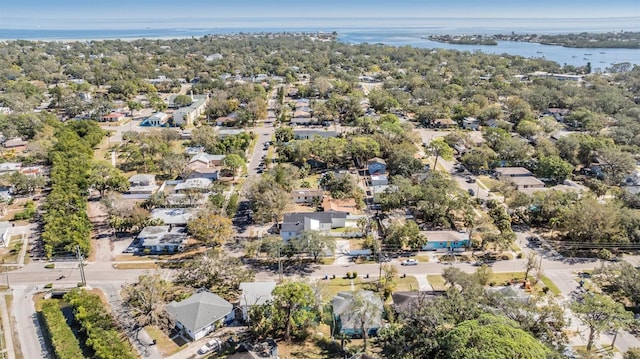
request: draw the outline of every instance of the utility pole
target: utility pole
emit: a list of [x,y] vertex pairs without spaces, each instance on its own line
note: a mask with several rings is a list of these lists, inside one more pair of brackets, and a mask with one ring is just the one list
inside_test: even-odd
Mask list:
[[86,280],[84,271],[83,262],[84,259],[80,251],[80,247],[78,246],[76,246],[78,261],[79,259],[79,268],[81,279],[82,286],[85,287],[86,285]]
[[8,290],[10,287],[10,285],[8,273],[8,267],[4,266],[5,262],[6,261],[2,260],[2,263],[4,267],[6,277],[7,285]]
[[278,264],[279,282],[282,283],[283,281],[283,271],[281,253],[281,249],[282,248],[278,247]]

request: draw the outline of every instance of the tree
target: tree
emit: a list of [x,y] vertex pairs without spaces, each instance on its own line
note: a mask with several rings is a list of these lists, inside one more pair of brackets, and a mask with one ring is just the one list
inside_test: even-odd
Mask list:
[[624,302],[628,301],[634,308],[640,307],[640,270],[628,263],[624,262],[620,262],[601,268],[595,272],[592,278],[596,283],[607,291],[615,299],[619,302]]
[[167,303],[173,299],[173,289],[171,283],[165,280],[158,274],[146,274],[140,276],[137,283],[123,285],[121,294],[127,315],[134,319],[139,327],[144,327],[150,325],[158,326],[168,332],[174,327],[174,319],[166,312],[165,307]]
[[503,317],[487,314],[481,316],[477,319],[462,322],[446,333],[442,339],[442,347],[437,358],[458,359],[518,358],[546,358],[551,354],[550,350],[530,334],[519,328],[517,323]]
[[274,178],[267,176],[262,176],[259,180],[253,183],[249,188],[247,194],[247,198],[251,204],[252,209],[254,213],[253,217],[254,221],[261,223],[273,222],[277,224],[282,220],[284,214],[291,204],[292,200],[289,192],[284,190],[282,186],[277,183]]
[[527,281],[529,273],[534,270],[538,268],[539,264],[537,263],[539,262],[536,254],[534,253],[528,253],[526,257],[526,261],[524,266],[525,270],[525,276],[524,280]]
[[440,157],[446,160],[452,160],[453,158],[454,151],[442,138],[438,138],[433,140],[429,143],[429,149],[435,157],[434,167],[434,171],[437,167],[438,158]]
[[34,192],[38,189],[44,187],[46,182],[45,179],[42,175],[38,175],[32,176],[26,175],[19,171],[16,171],[12,173],[4,176],[6,180],[13,188],[13,193],[20,195],[29,194]]
[[312,288],[307,284],[300,282],[289,282],[275,288],[272,293],[274,308],[281,314],[282,322],[284,325],[284,340],[288,342],[291,338],[292,330],[297,331],[303,331],[316,318],[316,299]]
[[358,326],[363,335],[363,352],[367,353],[367,343],[369,328],[375,323],[377,319],[381,318],[382,312],[382,301],[372,292],[367,293],[362,291],[353,294],[352,298],[347,310],[350,314],[351,317]]
[[123,175],[121,171],[115,168],[108,163],[103,161],[94,163],[91,169],[89,181],[94,188],[99,191],[100,197],[104,196],[105,192],[112,190],[119,192],[124,192],[128,190],[129,186],[129,182]]
[[229,154],[225,156],[225,157],[222,161],[222,165],[226,168],[232,171],[233,175],[234,179],[236,174],[237,174],[237,170],[245,165],[245,161],[240,155],[236,154]]
[[352,158],[356,163],[365,166],[367,158],[376,157],[380,155],[380,144],[370,137],[359,136],[350,138],[348,143],[346,147],[346,151],[350,154]]
[[420,248],[428,242],[428,238],[426,238],[420,233],[420,229],[415,221],[408,221],[404,224],[394,224],[389,228],[388,233],[385,238],[385,244],[389,247],[395,250],[399,250],[405,248]]
[[185,285],[194,288],[206,288],[228,300],[237,300],[239,293],[239,287],[240,283],[253,281],[254,277],[254,273],[244,267],[240,259],[233,257],[229,257],[215,250],[210,250],[189,260],[184,261],[182,268],[179,269],[175,279],[176,283]]
[[605,248],[602,248],[597,254],[598,259],[602,260],[601,261],[601,268],[604,268],[604,265],[605,261],[611,260],[612,256],[612,252]]
[[192,101],[191,97],[187,95],[178,95],[174,98],[173,104],[177,107],[186,107],[190,105],[191,105]]
[[600,160],[603,172],[607,175],[606,180],[612,184],[617,184],[621,183],[626,175],[632,172],[636,165],[636,162],[631,154],[622,151],[616,148],[605,147],[598,150],[598,159]]
[[203,210],[195,217],[189,220],[187,227],[188,230],[195,239],[209,246],[219,246],[233,239],[234,233],[232,221],[228,217],[219,215],[209,211]]
[[624,354],[624,359],[640,359],[640,348],[630,348]]
[[603,331],[616,330],[624,327],[629,320],[633,318],[632,313],[626,311],[623,305],[614,301],[606,295],[589,292],[585,294],[582,299],[571,304],[571,308],[574,313],[589,329],[589,333],[587,343],[587,352],[591,352],[595,338]]
[[304,231],[290,242],[298,252],[302,252],[310,254],[316,262],[319,255],[325,255],[325,253],[334,251],[336,247],[335,240],[331,237],[323,235],[319,232],[315,231]]
[[286,126],[282,126],[277,128],[274,135],[276,143],[286,143],[290,142],[294,140],[295,136],[293,129],[293,128]]
[[557,183],[561,183],[570,177],[574,168],[569,162],[562,160],[559,156],[553,155],[551,156],[545,156],[540,158],[536,172],[537,175],[543,178],[547,178],[551,179]]

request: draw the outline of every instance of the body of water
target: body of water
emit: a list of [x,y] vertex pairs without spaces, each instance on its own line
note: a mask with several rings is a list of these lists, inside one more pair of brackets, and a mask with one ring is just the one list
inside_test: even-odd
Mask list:
[[[43,29],[0,29],[0,39],[11,40],[77,41],[115,39],[130,40],[142,38],[151,39],[161,39],[199,37],[210,34],[258,33],[263,32],[314,32],[318,31],[331,32],[336,31],[339,35],[339,40],[348,43],[379,43],[395,46],[412,46],[422,48],[439,48],[473,52],[480,51],[484,53],[518,55],[529,58],[545,58],[563,65],[585,66],[589,61],[593,69],[603,70],[615,63],[628,62],[640,66],[640,49],[577,49],[531,43],[502,41],[496,46],[470,45],[458,45],[434,42],[422,38],[432,34],[480,34],[484,35],[517,33],[522,34],[528,33],[543,34],[618,31],[640,31],[640,18],[592,19],[464,19],[442,18],[401,18],[379,19],[375,18],[353,19],[329,18],[311,18],[294,21],[290,19],[245,19],[241,22],[222,21],[197,23],[203,27],[190,26],[170,28],[148,28],[135,29],[136,24],[126,23],[132,28],[110,29],[90,29],[86,30],[74,29],[47,30]],[[183,22],[168,22],[172,25],[179,25]],[[213,22],[217,25],[205,26]],[[143,27],[144,23],[137,25]]]

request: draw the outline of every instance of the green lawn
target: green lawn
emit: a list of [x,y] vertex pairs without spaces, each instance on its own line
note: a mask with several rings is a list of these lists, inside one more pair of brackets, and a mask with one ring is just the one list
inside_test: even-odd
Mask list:
[[434,290],[438,291],[442,291],[446,290],[446,287],[444,279],[441,275],[427,275],[427,279],[430,284]]
[[560,295],[561,293],[560,289],[546,276],[542,276],[540,279],[543,284],[547,287],[548,287],[551,292],[555,295]]
[[155,326],[147,326],[145,329],[151,338],[155,340],[158,350],[165,356],[169,356],[174,354],[178,352],[187,347],[186,344],[180,347],[172,340],[161,330]]

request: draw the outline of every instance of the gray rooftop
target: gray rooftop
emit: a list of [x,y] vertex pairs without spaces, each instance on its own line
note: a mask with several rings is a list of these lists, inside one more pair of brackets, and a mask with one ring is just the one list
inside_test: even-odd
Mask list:
[[151,219],[158,219],[162,220],[164,224],[179,225],[186,225],[189,219],[194,215],[194,209],[176,208],[155,208],[151,213]]
[[533,175],[530,171],[523,167],[501,167],[499,168],[495,168],[495,172],[500,175],[503,176],[531,176]]
[[241,283],[239,287],[242,292],[241,297],[241,305],[250,306],[255,305],[259,305],[264,304],[272,299],[272,292],[276,286],[276,282],[245,282]]
[[180,244],[188,237],[185,228],[181,227],[171,227],[168,225],[163,226],[146,226],[136,237],[142,240],[142,246],[145,247],[160,245],[176,244]]
[[233,309],[233,305],[217,295],[207,291],[201,291],[180,302],[173,301],[167,305],[166,310],[175,317],[176,321],[180,322],[184,327],[195,333],[214,322],[218,321],[228,315]]

